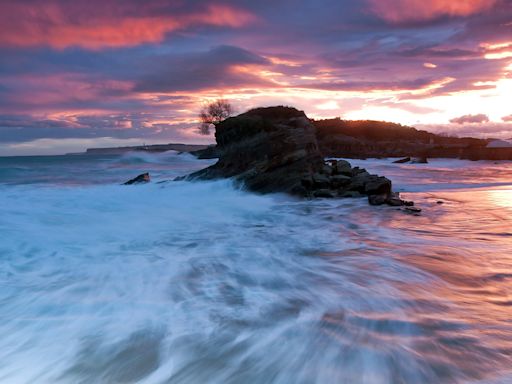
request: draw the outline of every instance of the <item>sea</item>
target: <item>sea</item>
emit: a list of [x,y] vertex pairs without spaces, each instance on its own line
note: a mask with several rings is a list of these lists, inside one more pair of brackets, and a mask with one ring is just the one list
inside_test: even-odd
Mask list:
[[[394,164],[392,159],[349,160],[354,165],[391,179],[396,190],[423,210],[418,216],[395,207],[369,206],[365,198],[300,200],[283,194],[259,195],[244,190],[228,180],[194,182],[169,180],[212,164],[216,160],[199,160],[190,155],[173,152],[154,154],[133,152],[120,155],[78,155],[0,158],[0,383],[170,383],[417,384],[456,383],[485,384],[512,383],[512,162],[498,162],[433,159],[427,164]],[[152,183],[126,186],[121,183],[144,172],[150,172]]]

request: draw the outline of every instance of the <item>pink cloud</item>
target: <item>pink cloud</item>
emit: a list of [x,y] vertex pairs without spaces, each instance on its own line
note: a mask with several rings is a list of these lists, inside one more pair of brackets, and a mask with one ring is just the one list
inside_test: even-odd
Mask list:
[[1,5],[0,22],[0,45],[9,46],[50,46],[57,49],[63,49],[70,46],[78,46],[89,49],[99,49],[107,47],[114,47],[133,46],[144,43],[157,43],[162,41],[168,33],[198,26],[211,26],[240,27],[255,20],[253,15],[241,9],[225,5],[210,5],[198,10],[189,11],[180,15],[158,14],[153,11],[136,15],[121,8],[97,7],[97,11],[92,14],[83,14],[73,7],[73,2],[59,4],[57,1],[37,2],[29,4],[9,0]]
[[477,114],[475,115],[466,115],[451,119],[449,123],[460,124],[472,124],[489,122],[489,117],[485,114]]
[[369,2],[371,11],[386,21],[393,23],[398,23],[416,21],[424,21],[433,19],[444,16],[468,16],[491,8],[498,0],[368,0]]
[[512,122],[512,115],[510,115],[502,117],[502,120],[505,122]]

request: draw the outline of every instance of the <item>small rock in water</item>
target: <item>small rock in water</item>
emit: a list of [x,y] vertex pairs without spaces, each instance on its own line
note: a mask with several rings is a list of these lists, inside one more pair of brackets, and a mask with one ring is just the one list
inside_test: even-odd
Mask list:
[[128,185],[144,183],[150,182],[150,177],[149,173],[143,173],[132,179],[122,184],[124,185]]
[[420,208],[412,206],[406,206],[404,210],[409,213],[420,213],[422,210]]
[[412,163],[417,164],[426,164],[428,163],[428,159],[425,157],[417,157],[419,158],[414,158],[412,161]]
[[435,203],[440,204],[444,204],[444,201],[439,200]]
[[411,158],[410,157],[407,157],[393,161],[393,163],[398,163],[398,164],[402,163],[406,163],[411,161]]

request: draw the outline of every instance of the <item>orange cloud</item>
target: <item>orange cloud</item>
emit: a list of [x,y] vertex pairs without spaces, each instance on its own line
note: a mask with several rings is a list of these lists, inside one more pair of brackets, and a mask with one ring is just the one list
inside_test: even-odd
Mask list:
[[368,0],[370,4],[372,12],[387,21],[394,23],[398,23],[414,21],[424,21],[443,16],[468,16],[491,8],[498,0]]
[[57,49],[63,49],[70,46],[78,46],[89,49],[98,49],[109,47],[133,46],[145,43],[156,43],[162,41],[167,33],[197,26],[214,26],[239,27],[254,21],[255,17],[249,13],[243,10],[223,5],[211,5],[201,10],[178,16],[166,15],[159,16],[147,15],[139,17],[129,16],[115,16],[115,13],[91,15],[74,20],[69,14],[67,9],[55,3],[28,6],[20,3],[11,2],[2,6],[2,12],[0,16],[0,45],[9,46],[50,46]]

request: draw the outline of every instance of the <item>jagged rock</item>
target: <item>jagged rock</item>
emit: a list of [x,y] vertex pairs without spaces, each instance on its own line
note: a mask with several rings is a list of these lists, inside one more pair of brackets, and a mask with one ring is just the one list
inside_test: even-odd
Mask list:
[[272,108],[259,108],[225,120],[217,125],[215,135],[220,156],[217,163],[207,168],[189,175],[187,179],[209,179],[230,177],[254,191],[263,193],[278,192],[286,192],[295,194],[308,188],[329,188],[329,181],[326,175],[321,178],[316,176],[313,187],[308,184],[306,175],[322,174],[324,166],[324,161],[318,150],[315,133],[315,128],[303,112],[294,108],[284,107],[274,107]]
[[402,163],[406,163],[411,161],[411,158],[410,157],[407,157],[393,161],[393,163],[398,163],[398,164]]
[[325,163],[318,149],[315,127],[302,111],[288,107],[271,107],[252,110],[217,124],[215,134],[219,159],[216,164],[185,177],[187,179],[200,179],[231,178],[250,190],[262,193],[283,192],[306,197],[358,197],[362,195],[381,195],[389,196],[391,192],[391,181],[385,178],[370,174],[364,169],[356,167],[352,168],[349,162],[342,160],[331,160]]
[[143,173],[134,178],[127,181],[128,182],[123,183],[123,185],[128,185],[144,183],[150,182],[150,177],[149,173]]

